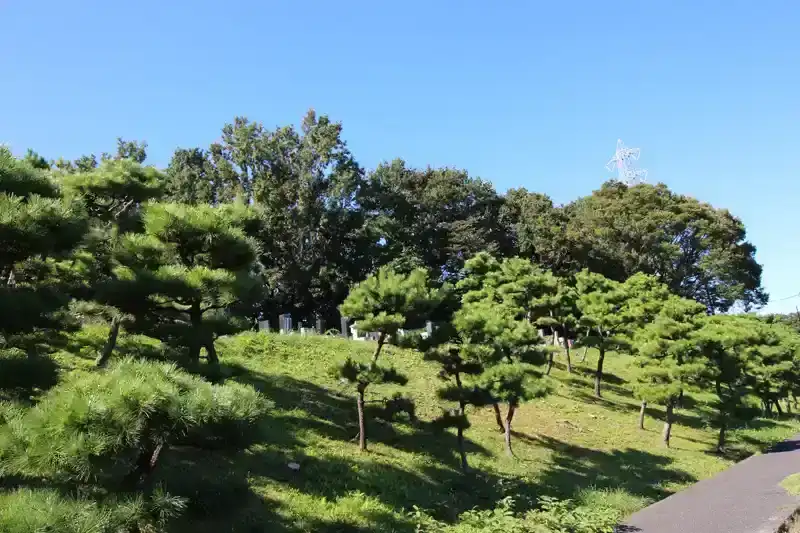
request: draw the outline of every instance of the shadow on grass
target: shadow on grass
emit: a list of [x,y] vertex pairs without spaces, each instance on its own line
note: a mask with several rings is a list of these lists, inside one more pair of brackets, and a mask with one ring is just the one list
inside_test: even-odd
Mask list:
[[666,483],[689,483],[697,480],[694,476],[673,466],[674,459],[635,449],[615,450],[608,452],[590,449],[545,436],[530,436],[518,432],[517,437],[552,450],[554,453],[551,465],[539,480],[541,486],[548,489],[547,494],[565,498],[573,497],[576,491],[582,488],[611,489],[621,489],[628,493],[655,501],[667,496],[671,493],[661,487]]
[[38,355],[30,355],[20,351],[9,351],[5,353],[0,353],[0,400],[10,400],[28,404],[32,403],[36,395],[49,389],[58,384],[59,370],[57,363],[50,356]]

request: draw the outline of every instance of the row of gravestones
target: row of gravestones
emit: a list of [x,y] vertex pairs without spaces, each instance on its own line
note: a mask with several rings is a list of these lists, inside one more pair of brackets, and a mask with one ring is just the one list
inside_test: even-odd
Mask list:
[[[346,317],[342,317],[339,335],[345,338],[350,338],[361,341],[366,340],[377,340],[378,333],[368,332],[362,334],[357,330],[355,326],[350,324],[350,320]],[[278,316],[278,331],[283,334],[290,334],[295,332],[291,315],[292,314],[286,313]],[[324,322],[321,318],[317,318],[314,327],[308,327],[302,326],[296,331],[302,335],[313,334],[325,334]],[[555,345],[561,346],[563,342],[563,338],[553,335],[546,335],[544,330],[539,329],[539,336],[545,339]],[[271,323],[269,320],[259,321],[259,330],[266,332],[272,331]],[[433,326],[431,321],[426,321],[426,327],[425,336],[432,334]],[[403,335],[403,330],[400,330],[399,334]]]
[[[278,332],[282,334],[291,334],[296,332],[302,335],[315,334],[325,334],[324,322],[321,318],[317,318],[314,327],[310,327],[300,326],[295,332],[292,319],[291,314],[286,313],[278,316]],[[379,334],[372,332],[367,332],[363,333],[358,331],[355,326],[350,324],[350,320],[346,317],[342,317],[339,335],[345,338],[350,338],[361,341],[366,340],[377,340]],[[269,320],[258,321],[259,331],[268,332],[273,331],[272,324]],[[432,322],[428,321],[423,335],[427,336],[431,334],[433,330]],[[401,336],[404,332],[400,330]]]

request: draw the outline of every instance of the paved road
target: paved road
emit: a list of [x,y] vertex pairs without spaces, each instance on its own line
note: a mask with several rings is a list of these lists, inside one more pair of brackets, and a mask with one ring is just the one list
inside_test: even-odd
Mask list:
[[694,485],[632,515],[620,530],[628,532],[649,533],[774,533],[778,528],[800,505],[800,497],[792,496],[779,486],[780,482],[789,475],[800,472],[800,434],[776,446],[768,453],[750,457],[713,477],[699,482]]

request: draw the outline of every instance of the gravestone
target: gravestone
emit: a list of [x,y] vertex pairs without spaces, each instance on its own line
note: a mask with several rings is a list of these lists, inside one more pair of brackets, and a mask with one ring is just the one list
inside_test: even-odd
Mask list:
[[325,323],[324,325],[324,320],[320,318],[316,318],[316,333],[319,334],[324,334],[324,329]]
[[341,336],[345,338],[349,338],[349,319],[346,317],[342,317],[341,320]]
[[270,323],[268,320],[264,320],[258,322],[259,331],[265,332],[266,333],[270,332]]
[[292,329],[292,319],[290,313],[280,314],[278,318],[279,328],[279,332],[286,334],[291,333]]

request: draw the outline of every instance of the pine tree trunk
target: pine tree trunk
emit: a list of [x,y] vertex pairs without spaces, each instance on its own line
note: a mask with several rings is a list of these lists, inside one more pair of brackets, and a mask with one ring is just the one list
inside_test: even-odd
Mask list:
[[193,304],[189,311],[191,326],[192,324],[192,332],[189,357],[192,362],[199,362],[201,349],[204,343],[202,339],[202,312],[200,309],[199,304]]
[[212,364],[218,364],[219,362],[218,356],[216,351],[213,336],[207,339],[205,346],[207,357],[208,362]]
[[376,349],[373,355],[371,366],[374,369],[377,365],[378,359],[386,339],[386,333],[381,332],[378,337]]
[[565,351],[565,355],[568,373],[572,373],[572,366],[571,361],[569,341],[565,335],[563,344],[564,344]]
[[665,414],[665,418],[663,430],[662,435],[662,441],[666,447],[670,447],[671,430],[673,422],[674,400],[669,399],[666,406]]
[[[469,469],[465,446],[464,429],[462,424],[460,423],[457,429],[457,443],[460,456],[462,472],[466,473]],[[463,401],[459,401],[459,412],[462,419],[465,417],[465,405]]]
[[505,445],[506,453],[509,457],[513,457],[513,453],[511,443],[511,435],[512,421],[514,416],[515,410],[515,406],[512,402],[508,407],[508,411],[506,419],[505,436]]
[[554,363],[554,351],[550,351],[548,355],[548,361],[546,369],[545,375],[549,375],[553,367]]
[[[589,346],[587,345],[588,346],[584,346],[584,348],[582,356],[581,363],[584,363],[587,357]],[[587,334],[587,337],[590,332],[590,328],[587,328],[586,336]]]
[[718,435],[717,452],[722,454],[725,450],[726,441],[725,443],[726,431],[726,425],[727,420],[723,419],[720,424],[719,433]]
[[158,463],[160,457],[166,446],[162,443],[157,444],[152,444],[141,450],[137,458],[135,468],[123,479],[123,486],[128,490],[141,489],[143,484],[146,487]]
[[644,430],[644,425],[647,403],[647,401],[643,400],[642,400],[640,409],[639,422],[639,429]]
[[588,352],[589,347],[587,346],[585,346],[582,354],[581,363],[584,363],[586,360]]
[[107,340],[103,348],[101,353],[95,361],[97,367],[104,367],[110,359],[115,348],[121,324],[121,318],[118,316],[113,316]]
[[494,402],[492,405],[494,410],[495,418],[497,424],[500,429],[500,431],[504,433],[506,429],[503,421],[501,412],[498,403]]
[[[464,427],[460,422],[457,428],[457,442],[461,463],[462,472],[466,473],[469,469],[466,452],[464,434]],[[462,419],[462,423],[466,418],[466,404],[463,399],[459,399],[459,414]],[[455,372],[455,379],[457,387],[461,392],[462,388],[462,384],[459,372]]]
[[363,452],[367,450],[367,442],[365,429],[364,404],[365,386],[359,384],[357,391],[358,392],[357,399],[357,408],[359,428],[359,449]]
[[601,348],[599,352],[597,367],[595,374],[594,393],[596,398],[601,398],[601,382],[603,374],[603,366],[605,354],[605,350]]

